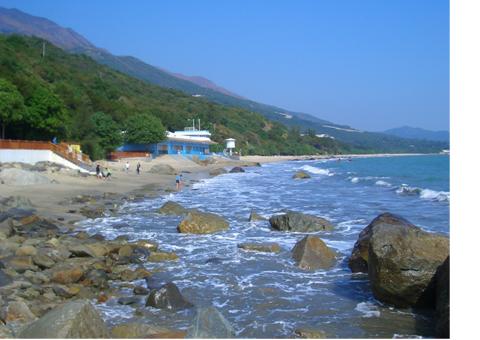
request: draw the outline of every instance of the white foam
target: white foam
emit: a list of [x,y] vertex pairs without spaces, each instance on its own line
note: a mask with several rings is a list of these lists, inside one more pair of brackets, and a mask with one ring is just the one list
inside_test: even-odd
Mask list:
[[420,193],[420,198],[438,201],[450,201],[450,193],[448,192],[442,191],[438,191],[427,189],[422,189]]
[[390,183],[382,180],[379,180],[375,182],[375,185],[379,186],[383,186],[390,187],[391,185]]
[[328,169],[319,168],[308,165],[305,165],[300,168],[311,173],[321,175],[329,176],[333,176],[335,174]]
[[360,304],[359,302],[355,308],[355,310],[361,313],[364,313],[362,317],[367,318],[374,317],[378,317],[380,316],[380,312],[375,304],[374,304],[370,302],[361,302]]
[[349,180],[353,183],[358,183],[360,179],[358,177],[354,177]]

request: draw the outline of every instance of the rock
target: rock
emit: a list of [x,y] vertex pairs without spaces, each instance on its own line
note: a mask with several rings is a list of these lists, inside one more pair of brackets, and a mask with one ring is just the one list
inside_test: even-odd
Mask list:
[[109,284],[108,281],[109,279],[107,274],[105,270],[101,269],[90,269],[85,275],[81,283],[84,285],[93,286],[98,288],[104,290],[109,288]]
[[102,217],[104,216],[107,209],[104,205],[89,205],[81,208],[80,211],[81,214],[88,218],[94,219],[97,218]]
[[246,171],[243,168],[239,167],[234,167],[228,172],[231,173],[243,173]]
[[38,320],[30,324],[20,332],[18,338],[108,338],[110,335],[106,326],[100,315],[92,305],[88,301],[82,300],[78,300],[63,304],[50,311]]
[[294,331],[295,335],[300,338],[314,339],[316,338],[320,339],[324,339],[328,337],[327,336],[325,332],[321,330],[299,328]]
[[83,231],[78,232],[75,236],[77,238],[81,240],[85,240],[89,238],[90,236],[87,232]]
[[29,307],[22,301],[11,301],[2,311],[2,319],[6,324],[13,322],[26,323],[31,322],[37,319],[35,315],[31,311]]
[[133,252],[133,248],[131,246],[127,245],[120,247],[118,251],[118,255],[121,257],[128,257],[132,256]]
[[323,269],[331,268],[335,262],[335,253],[330,249],[326,245],[321,239],[315,236],[310,235],[303,238],[301,241],[297,242],[292,251],[292,256],[299,268],[308,270]]
[[65,298],[70,298],[80,293],[81,288],[77,286],[69,287],[62,285],[56,285],[54,286],[53,287],[53,292],[58,296]]
[[117,325],[113,327],[111,332],[113,338],[146,338],[147,336],[155,334],[162,331],[162,329],[151,325],[138,323],[127,323],[123,324]]
[[161,309],[174,310],[185,309],[193,307],[193,304],[184,299],[179,290],[177,286],[173,283],[169,282],[157,290],[155,289],[151,291],[147,299],[146,304],[147,307],[153,307]]
[[269,220],[271,227],[276,230],[282,231],[305,232],[313,232],[320,231],[331,230],[334,228],[330,222],[323,218],[311,215],[296,212],[288,211],[287,213],[279,215],[272,216]]
[[178,216],[187,214],[189,210],[185,208],[181,205],[178,203],[172,201],[168,201],[157,211],[161,214],[170,215],[174,215]]
[[249,251],[264,252],[271,252],[276,253],[280,252],[281,248],[280,247],[277,243],[243,243],[238,245],[239,248],[245,250]]
[[11,277],[2,270],[0,268],[0,287],[3,287],[8,285],[12,283],[13,281]]
[[178,257],[176,253],[172,252],[151,252],[149,258],[148,256],[148,261],[151,262],[160,262],[165,261],[178,260]]
[[74,256],[81,257],[102,257],[108,254],[109,250],[105,245],[99,242],[96,243],[79,245],[75,245],[68,248],[68,249]]
[[7,169],[3,169],[0,173],[0,182],[9,185],[21,186],[43,184],[50,184],[50,179],[47,177],[36,172],[20,169],[12,168]]
[[84,272],[83,268],[79,266],[75,266],[71,267],[67,265],[63,265],[55,269],[52,274],[52,281],[56,283],[65,284],[69,284],[78,282],[84,276]]
[[32,257],[32,259],[34,264],[38,266],[42,269],[45,269],[53,267],[55,265],[55,261],[52,260],[49,256],[42,254],[38,254]]
[[23,196],[11,196],[7,198],[6,199],[0,200],[0,206],[2,205],[6,207],[11,208],[23,210],[33,210],[33,205],[31,201],[27,197]]
[[426,232],[415,226],[401,225],[392,225],[381,223],[372,228],[369,244],[368,263],[368,274],[371,287],[374,295],[379,301],[399,307],[434,307],[434,284],[433,279],[438,268],[449,255],[449,239],[444,236]]
[[37,252],[36,248],[32,246],[26,245],[27,246],[22,246],[17,249],[15,253],[16,256],[33,256],[37,254]]
[[266,218],[260,215],[253,210],[252,210],[249,217],[249,222],[260,221],[268,220]]
[[188,329],[187,338],[233,338],[235,335],[235,331],[227,319],[214,307],[208,307],[198,308],[192,326]]
[[0,338],[5,339],[7,339],[14,338],[14,337],[10,329],[6,326],[1,323],[0,324]]
[[145,338],[156,339],[181,339],[185,338],[187,334],[186,331],[180,330],[165,329],[161,329],[160,331],[154,334],[149,335],[145,336]]
[[28,270],[24,273],[24,277],[31,281],[32,283],[37,284],[41,284],[48,283],[50,280],[48,276],[41,272],[34,272],[32,271]]
[[307,179],[312,177],[307,173],[304,171],[297,171],[293,176],[292,178],[295,179]]
[[389,226],[401,225],[402,226],[413,226],[413,224],[408,221],[400,216],[389,213],[383,213],[371,221],[370,224],[361,231],[357,240],[353,248],[352,253],[349,259],[348,265],[352,272],[359,272],[368,273],[368,252],[369,242],[371,235],[372,228],[377,225],[381,225],[381,224]]
[[13,220],[10,218],[8,218],[1,222],[0,223],[0,240],[3,239],[5,239],[13,235],[14,231],[13,226]]
[[176,174],[176,170],[174,168],[167,164],[156,164],[151,167],[149,171],[150,173],[163,174],[170,175],[174,175]]
[[148,295],[150,290],[142,286],[135,286],[133,289],[133,293],[136,295]]
[[449,255],[442,265],[438,268],[435,276],[436,290],[435,312],[436,316],[436,322],[435,331],[437,338],[450,338],[450,284]]
[[39,268],[35,266],[32,260],[32,257],[28,256],[12,256],[0,260],[0,264],[1,262],[3,264],[5,268],[10,268],[14,270],[19,273],[23,273],[27,270],[37,271]]
[[177,228],[179,232],[184,233],[205,234],[218,232],[226,230],[229,228],[229,223],[223,218],[215,214],[210,213],[198,212],[189,212],[185,218],[181,221]]
[[158,248],[158,244],[155,242],[147,240],[139,240],[134,243],[134,245],[137,247],[146,249],[150,251],[156,251]]
[[227,173],[227,171],[223,168],[216,168],[218,169],[214,169],[210,170],[209,175],[213,177],[216,176]]
[[139,298],[135,296],[130,296],[132,297],[122,297],[118,298],[117,302],[122,305],[128,305],[137,304],[141,301],[140,298]]

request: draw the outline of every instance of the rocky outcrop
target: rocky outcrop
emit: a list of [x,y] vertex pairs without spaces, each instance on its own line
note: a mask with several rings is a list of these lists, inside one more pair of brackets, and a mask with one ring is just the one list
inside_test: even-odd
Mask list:
[[249,222],[259,221],[262,221],[267,220],[266,218],[260,215],[253,210],[250,213],[249,220],[248,218]]
[[184,233],[202,234],[206,234],[218,232],[226,230],[229,228],[229,223],[224,219],[218,215],[210,213],[198,212],[189,212],[185,218],[181,221],[177,228],[179,232]]
[[399,307],[434,307],[435,283],[433,279],[438,268],[449,255],[449,241],[447,237],[440,235],[426,232],[415,226],[396,224],[395,225],[380,223],[372,227],[369,243],[368,262],[368,275],[374,296],[380,301]]
[[304,171],[297,171],[293,176],[292,178],[295,179],[307,179],[312,177],[307,173]]
[[223,168],[216,168],[218,169],[214,169],[210,170],[209,175],[212,176],[216,176],[227,173],[227,171]]
[[174,175],[176,174],[176,170],[171,166],[167,164],[155,164],[157,165],[153,165],[148,172],[157,174]]
[[295,245],[292,251],[292,256],[299,268],[307,270],[326,269],[331,267],[335,262],[335,253],[318,237],[309,235],[304,238]]
[[168,215],[174,215],[179,216],[187,214],[189,210],[185,208],[181,205],[178,203],[172,201],[168,201],[157,211],[161,214]]
[[170,339],[173,338],[185,338],[186,332],[177,330],[172,330],[158,327],[153,325],[133,322],[114,326],[111,332],[113,338],[166,338]]
[[240,243],[242,244],[238,244],[238,248],[248,251],[261,252],[277,253],[281,251],[281,250],[280,246],[276,243]]
[[108,338],[110,335],[106,326],[100,315],[92,305],[87,300],[78,300],[63,304],[52,310],[36,321],[30,324],[20,332],[18,338]]
[[292,211],[288,211],[287,213],[279,215],[272,216],[269,220],[271,227],[276,230],[281,231],[306,232],[312,232],[329,230],[333,230],[333,225],[327,220],[323,218],[315,216]]
[[193,305],[183,297],[180,291],[174,283],[170,282],[162,286],[159,290],[155,289],[151,291],[147,299],[146,304],[147,307],[154,307],[159,309],[176,310],[185,309],[193,307]]
[[435,303],[436,315],[436,336],[439,338],[450,338],[450,283],[449,285],[450,277],[450,257],[447,257],[443,264],[438,268],[435,276],[436,290],[436,299]]
[[321,330],[317,330],[308,328],[299,328],[294,331],[296,337],[300,338],[313,339],[323,339],[327,338],[327,336],[325,332]]
[[208,307],[198,308],[192,326],[188,329],[187,338],[233,338],[235,335],[235,331],[227,319],[214,307]]
[[368,250],[372,229],[373,227],[378,225],[395,226],[397,225],[402,226],[414,226],[414,225],[402,217],[394,214],[388,213],[383,213],[371,221],[370,224],[361,231],[357,240],[353,248],[352,253],[349,259],[348,265],[352,272],[359,272],[368,273]]
[[243,173],[246,171],[241,167],[235,166],[237,167],[233,167],[229,172],[230,173]]
[[7,168],[9,169],[4,169],[0,171],[0,183],[9,185],[22,186],[31,185],[46,184],[50,184],[51,182],[49,178],[36,172],[21,169],[11,168]]
[[178,256],[176,253],[172,252],[151,252],[147,260],[150,262],[154,262],[173,261],[178,260]]

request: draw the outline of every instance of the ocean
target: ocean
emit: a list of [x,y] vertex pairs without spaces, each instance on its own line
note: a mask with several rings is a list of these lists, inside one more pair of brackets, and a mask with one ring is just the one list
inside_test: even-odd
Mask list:
[[[129,234],[133,239],[149,239],[157,241],[162,250],[176,252],[180,260],[146,265],[146,269],[159,270],[154,278],[160,282],[173,281],[181,290],[183,295],[197,306],[213,305],[232,323],[238,337],[272,338],[293,336],[296,328],[309,328],[322,330],[330,337],[354,338],[395,337],[434,337],[432,316],[426,312],[393,308],[373,299],[366,274],[352,274],[347,265],[348,258],[360,231],[380,213],[387,212],[398,214],[428,231],[449,234],[449,155],[425,155],[418,156],[355,158],[349,160],[328,160],[292,161],[247,168],[245,173],[226,174],[200,181],[179,193],[124,205],[118,215],[81,222],[88,232],[100,232],[112,239],[121,234]],[[298,269],[291,257],[291,248],[306,234],[278,232],[270,229],[268,221],[247,222],[251,209],[266,217],[289,210],[312,214],[329,219],[335,226],[333,231],[315,233],[338,253],[338,262],[330,269],[311,272]],[[181,218],[156,214],[156,210],[169,199],[185,206],[219,214],[228,219],[231,228],[226,232],[208,235],[179,234],[176,229]],[[142,319],[168,328],[187,328],[195,311],[188,310],[175,313],[149,309]],[[112,324],[138,319],[135,307],[119,305],[113,300],[97,305]],[[236,246],[243,242],[277,242],[283,250],[276,254],[245,252]],[[293,181],[292,176],[298,169],[308,172],[313,178]],[[135,283],[146,285],[143,279]]]

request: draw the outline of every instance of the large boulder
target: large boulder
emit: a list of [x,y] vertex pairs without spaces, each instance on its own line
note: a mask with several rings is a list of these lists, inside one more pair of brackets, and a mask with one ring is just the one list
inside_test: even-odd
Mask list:
[[12,322],[25,323],[31,322],[37,319],[25,302],[21,301],[11,301],[2,309],[1,313],[2,313],[1,317],[4,322],[8,324]]
[[3,169],[0,173],[0,183],[11,185],[21,186],[43,184],[48,184],[51,182],[49,178],[36,172],[21,169],[11,168]]
[[368,226],[363,229],[360,233],[356,242],[353,248],[352,253],[349,259],[348,265],[352,272],[359,272],[368,273],[368,253],[369,243],[373,227],[378,225],[393,226],[415,226],[407,220],[400,216],[394,214],[388,213],[383,213],[372,220]]
[[174,310],[186,309],[194,306],[183,297],[178,288],[174,283],[170,282],[156,290],[156,289],[151,291],[146,301],[146,307],[153,307],[161,309]]
[[438,268],[449,255],[449,239],[445,236],[426,232],[415,226],[382,224],[372,227],[369,244],[368,263],[368,275],[374,296],[380,301],[399,307],[434,307],[435,284],[433,279]]
[[276,230],[281,231],[304,232],[312,232],[329,230],[333,230],[333,225],[327,220],[323,218],[315,216],[291,211],[289,211],[284,214],[272,216],[269,220],[271,227]]
[[307,270],[326,269],[331,267],[335,262],[335,254],[320,238],[310,235],[297,242],[292,251],[292,256],[299,268]]
[[157,211],[161,214],[170,215],[176,215],[178,216],[183,215],[188,213],[188,210],[178,203],[172,201],[168,201]]
[[157,326],[147,324],[131,322],[114,326],[111,332],[113,338],[184,338],[186,334],[184,331],[172,330],[157,327]]
[[437,320],[436,321],[436,336],[440,338],[450,338],[450,283],[449,285],[450,277],[449,262],[449,257],[447,257],[443,264],[439,267],[436,273],[435,279],[436,285],[436,299],[435,303]]
[[179,232],[183,233],[206,234],[218,232],[226,230],[229,228],[229,223],[223,218],[218,215],[211,213],[197,212],[199,211],[193,212],[193,211],[188,213],[186,217],[181,221],[177,228]]
[[156,164],[151,167],[149,171],[151,173],[169,175],[174,175],[176,172],[176,170],[171,166],[167,164]]
[[92,305],[87,300],[78,300],[63,304],[52,310],[36,321],[30,324],[20,332],[18,338],[108,338],[110,334],[103,320],[100,315]]
[[304,171],[297,171],[293,176],[292,178],[295,179],[307,179],[312,177],[307,173]]
[[233,338],[235,335],[235,331],[227,319],[214,307],[208,307],[198,308],[192,326],[188,329],[187,338]]

